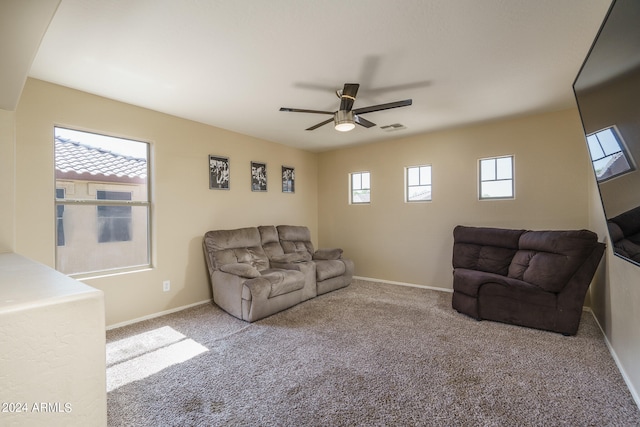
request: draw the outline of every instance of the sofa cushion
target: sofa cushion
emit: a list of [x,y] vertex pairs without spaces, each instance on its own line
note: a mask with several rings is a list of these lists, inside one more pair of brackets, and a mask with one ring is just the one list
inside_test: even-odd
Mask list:
[[208,256],[213,268],[220,268],[223,264],[242,263],[250,264],[255,267],[260,271],[269,267],[269,261],[261,245],[260,235],[257,228],[244,228],[235,230],[220,230],[210,231],[205,234],[204,243]]
[[303,226],[280,225],[276,227],[281,245],[285,253],[288,253],[302,251],[306,251],[313,255],[314,249],[311,239],[310,231],[307,227]]
[[285,253],[289,253],[305,251],[312,253],[314,253],[309,251],[307,246],[305,242],[299,241],[281,241],[281,245]]
[[262,271],[262,277],[268,280],[272,286],[269,294],[269,298],[281,295],[302,289],[305,283],[305,277],[303,273],[299,271],[293,270],[269,269]]
[[285,263],[295,263],[302,262],[311,261],[312,257],[306,250],[304,251],[287,253],[280,255],[271,256],[270,259],[272,262]]
[[472,244],[460,243],[456,243],[454,247],[454,268],[464,268],[493,273],[506,276],[513,256],[517,250],[490,246],[483,246]]
[[259,226],[258,229],[260,235],[261,241],[262,246],[267,256],[271,261],[274,257],[279,256],[284,254],[282,247],[279,240],[277,231],[275,226]]
[[499,284],[503,286],[526,287],[532,287],[532,286],[520,280],[509,278],[499,274],[485,272],[461,268],[459,268],[454,270],[454,274],[453,287],[455,292],[459,292],[472,297],[478,297],[481,287],[489,283]]
[[506,276],[512,259],[518,248],[519,240],[524,230],[516,230],[480,227],[456,226],[454,230],[453,267],[489,272]]
[[313,260],[335,260],[340,259],[343,252],[343,250],[339,248],[334,248],[332,249],[318,249],[313,255]]
[[533,284],[549,292],[560,292],[576,271],[598,244],[596,234],[587,230],[572,230],[568,231],[527,231],[521,236],[519,244],[520,250],[516,253],[510,266],[508,276],[517,279]]
[[345,264],[340,260],[315,260],[316,268],[316,277],[318,281],[322,281],[331,278],[340,276],[344,274],[346,270]]
[[502,229],[498,228],[462,226],[460,225],[454,228],[453,234],[455,242],[474,244],[484,246],[489,246],[518,249],[520,236],[526,231],[524,230]]
[[220,266],[220,270],[224,272],[247,278],[255,278],[260,276],[260,272],[256,268],[250,264],[244,263],[232,263],[228,264],[224,264]]
[[256,268],[260,271],[269,267],[269,261],[261,246],[256,247],[238,248],[221,250],[214,252],[213,257],[215,264],[219,268],[223,265],[228,264],[243,263],[248,264]]

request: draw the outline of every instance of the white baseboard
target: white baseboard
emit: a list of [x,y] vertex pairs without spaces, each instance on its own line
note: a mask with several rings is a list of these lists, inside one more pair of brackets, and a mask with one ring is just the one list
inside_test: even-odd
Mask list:
[[116,329],[117,328],[133,324],[146,320],[177,312],[199,305],[212,302],[212,299],[208,299],[202,301],[183,306],[178,307],[171,309],[155,313],[145,316],[123,322],[107,326],[106,330]]
[[433,290],[442,292],[453,293],[453,289],[436,287],[424,285],[402,282],[392,281],[372,278],[359,276],[353,276],[354,279],[383,283],[402,286],[414,287]]
[[607,336],[604,331],[598,319],[590,308],[587,308],[586,311],[590,312],[594,319],[595,319],[596,323],[601,331],[608,349],[610,353],[630,392],[638,408],[640,408],[640,395],[629,378],[614,349],[609,341]]

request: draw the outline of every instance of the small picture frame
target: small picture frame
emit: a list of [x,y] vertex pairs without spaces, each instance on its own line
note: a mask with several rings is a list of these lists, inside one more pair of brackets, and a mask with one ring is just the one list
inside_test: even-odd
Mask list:
[[267,167],[266,163],[258,162],[251,161],[251,190],[257,192],[267,192]]
[[215,155],[209,155],[209,188],[219,190],[229,190],[230,186],[230,165],[229,158]]
[[282,165],[282,193],[295,193],[295,169],[292,167]]

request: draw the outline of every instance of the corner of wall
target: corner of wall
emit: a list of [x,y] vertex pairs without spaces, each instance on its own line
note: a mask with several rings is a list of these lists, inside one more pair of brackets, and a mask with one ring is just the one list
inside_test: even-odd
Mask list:
[[15,248],[15,158],[15,112],[0,109],[0,197],[3,201],[0,204],[0,252],[13,252]]

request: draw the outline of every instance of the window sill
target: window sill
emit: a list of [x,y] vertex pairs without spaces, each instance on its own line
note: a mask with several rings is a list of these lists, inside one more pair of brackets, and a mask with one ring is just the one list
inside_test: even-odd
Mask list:
[[129,268],[121,269],[108,270],[86,273],[69,274],[69,277],[81,281],[110,277],[134,273],[139,273],[154,270],[149,264],[144,266],[138,266]]

